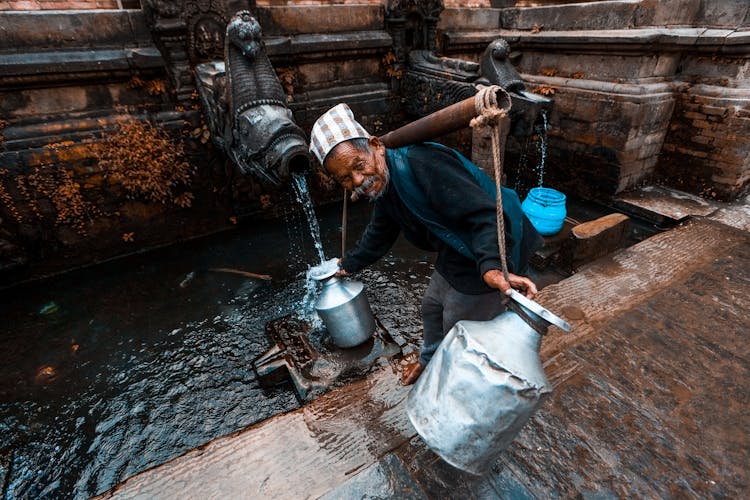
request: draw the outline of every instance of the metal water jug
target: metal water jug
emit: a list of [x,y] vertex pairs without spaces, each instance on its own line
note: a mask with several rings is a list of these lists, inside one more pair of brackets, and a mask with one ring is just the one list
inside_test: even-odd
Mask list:
[[338,266],[334,269],[311,274],[312,278],[323,282],[322,290],[315,303],[315,309],[326,327],[335,345],[344,348],[354,347],[370,339],[376,327],[375,319],[366,296],[363,283],[356,281],[339,278],[333,275],[338,271]]
[[553,391],[545,376],[539,356],[540,339],[551,323],[569,332],[570,325],[540,305],[513,290],[508,310],[490,321],[460,321],[449,331],[407,398],[407,414],[414,427],[428,446],[444,460],[457,468],[476,474],[483,474],[503,450],[507,447],[543,400]]

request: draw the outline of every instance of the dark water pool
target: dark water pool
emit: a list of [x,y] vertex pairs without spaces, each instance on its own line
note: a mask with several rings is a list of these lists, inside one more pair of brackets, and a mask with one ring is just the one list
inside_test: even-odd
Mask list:
[[[0,293],[0,487],[5,498],[85,498],[104,491],[137,472],[162,463],[208,441],[300,405],[289,386],[266,391],[258,386],[249,361],[271,346],[263,331],[267,321],[297,310],[304,295],[304,269],[317,258],[298,206],[282,220],[240,227],[236,231],[99,266]],[[367,285],[373,308],[385,325],[414,340],[421,334],[417,307],[430,272],[429,257],[400,242],[389,256],[360,277]],[[338,205],[319,210],[326,256],[340,254]],[[273,275],[275,281],[267,283],[232,274],[206,271],[217,266]],[[368,207],[360,203],[353,211],[349,234],[354,241],[366,222]],[[195,273],[184,288],[179,285],[191,271]]]

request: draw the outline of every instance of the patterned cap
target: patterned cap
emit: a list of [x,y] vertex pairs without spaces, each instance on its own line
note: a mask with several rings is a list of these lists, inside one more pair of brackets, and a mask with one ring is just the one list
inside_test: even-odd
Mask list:
[[322,166],[326,157],[335,146],[342,142],[358,138],[365,138],[369,139],[371,136],[354,118],[353,112],[346,104],[340,103],[329,110],[316,120],[311,132],[310,150],[318,159]]

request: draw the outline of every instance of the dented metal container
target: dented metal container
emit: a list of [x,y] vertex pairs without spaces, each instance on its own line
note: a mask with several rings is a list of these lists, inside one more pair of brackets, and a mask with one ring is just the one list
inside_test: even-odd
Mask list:
[[325,325],[334,343],[339,347],[345,348],[357,346],[370,339],[376,327],[374,316],[372,312],[362,283],[357,281],[341,279],[333,276],[325,280],[320,294],[315,305],[315,309]]
[[407,414],[414,427],[428,446],[448,463],[462,470],[476,474],[483,474],[511,442],[536,409],[553,390],[545,376],[539,356],[541,337],[551,323],[569,331],[570,325],[539,305],[514,291],[512,297],[516,302],[510,309],[490,321],[459,321],[448,333],[409,395],[407,402]]

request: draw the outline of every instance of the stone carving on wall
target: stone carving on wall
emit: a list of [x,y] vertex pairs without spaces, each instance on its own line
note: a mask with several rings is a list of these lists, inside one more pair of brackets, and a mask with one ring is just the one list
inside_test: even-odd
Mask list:
[[395,61],[392,73],[402,75],[400,81],[396,78],[392,83],[393,87],[404,99],[406,112],[414,116],[424,116],[474,95],[477,91],[476,84],[497,84],[510,92],[514,105],[511,115],[514,125],[512,130],[515,135],[527,135],[532,133],[533,125],[542,108],[551,106],[551,101],[541,96],[534,96],[524,92],[524,83],[510,61],[510,47],[504,39],[498,39],[490,43],[484,53],[480,64],[464,60],[438,56],[437,29],[440,14],[444,9],[444,2],[440,0],[390,0],[386,9],[386,28],[392,37]]
[[423,50],[416,50],[409,53],[409,67],[401,83],[401,91],[404,96],[410,96],[406,100],[405,105],[407,113],[417,116],[424,116],[474,95],[477,91],[472,82],[479,77],[479,64],[459,59],[442,58],[429,51]]
[[240,11],[233,16],[226,28],[224,60],[200,64],[196,68],[200,95],[209,120],[209,126],[216,145],[225,152],[243,174],[253,174],[266,183],[272,185],[278,185],[289,176],[290,171],[308,169],[310,161],[305,133],[294,122],[291,110],[286,106],[286,94],[265,52],[260,25],[249,11]]
[[400,92],[405,98],[406,112],[414,116],[424,116],[474,95],[477,91],[477,85],[499,85],[510,93],[513,106],[510,114],[512,122],[511,134],[518,136],[527,136],[533,133],[534,126],[542,110],[550,107],[552,102],[549,98],[526,92],[525,87],[520,75],[509,60],[510,48],[506,40],[498,39],[490,43],[483,54],[480,64],[464,60],[437,56],[434,52],[423,50],[412,50],[408,55],[408,65],[400,85]]
[[437,28],[440,14],[444,9],[444,2],[440,0],[391,0],[386,10],[386,26],[394,41],[394,50],[397,65],[405,64],[409,53],[413,50],[422,50],[435,51],[437,47]]
[[206,60],[222,56],[224,45],[224,31],[226,23],[221,17],[211,13],[204,14],[206,15],[196,17],[193,21],[189,31],[190,35],[190,49],[191,59],[196,60]]
[[224,33],[228,18],[223,0],[185,0],[181,1],[159,0],[145,0],[144,11],[157,46],[165,59],[171,84],[178,100],[189,100],[193,95],[195,87],[191,69],[195,64],[223,56]]

